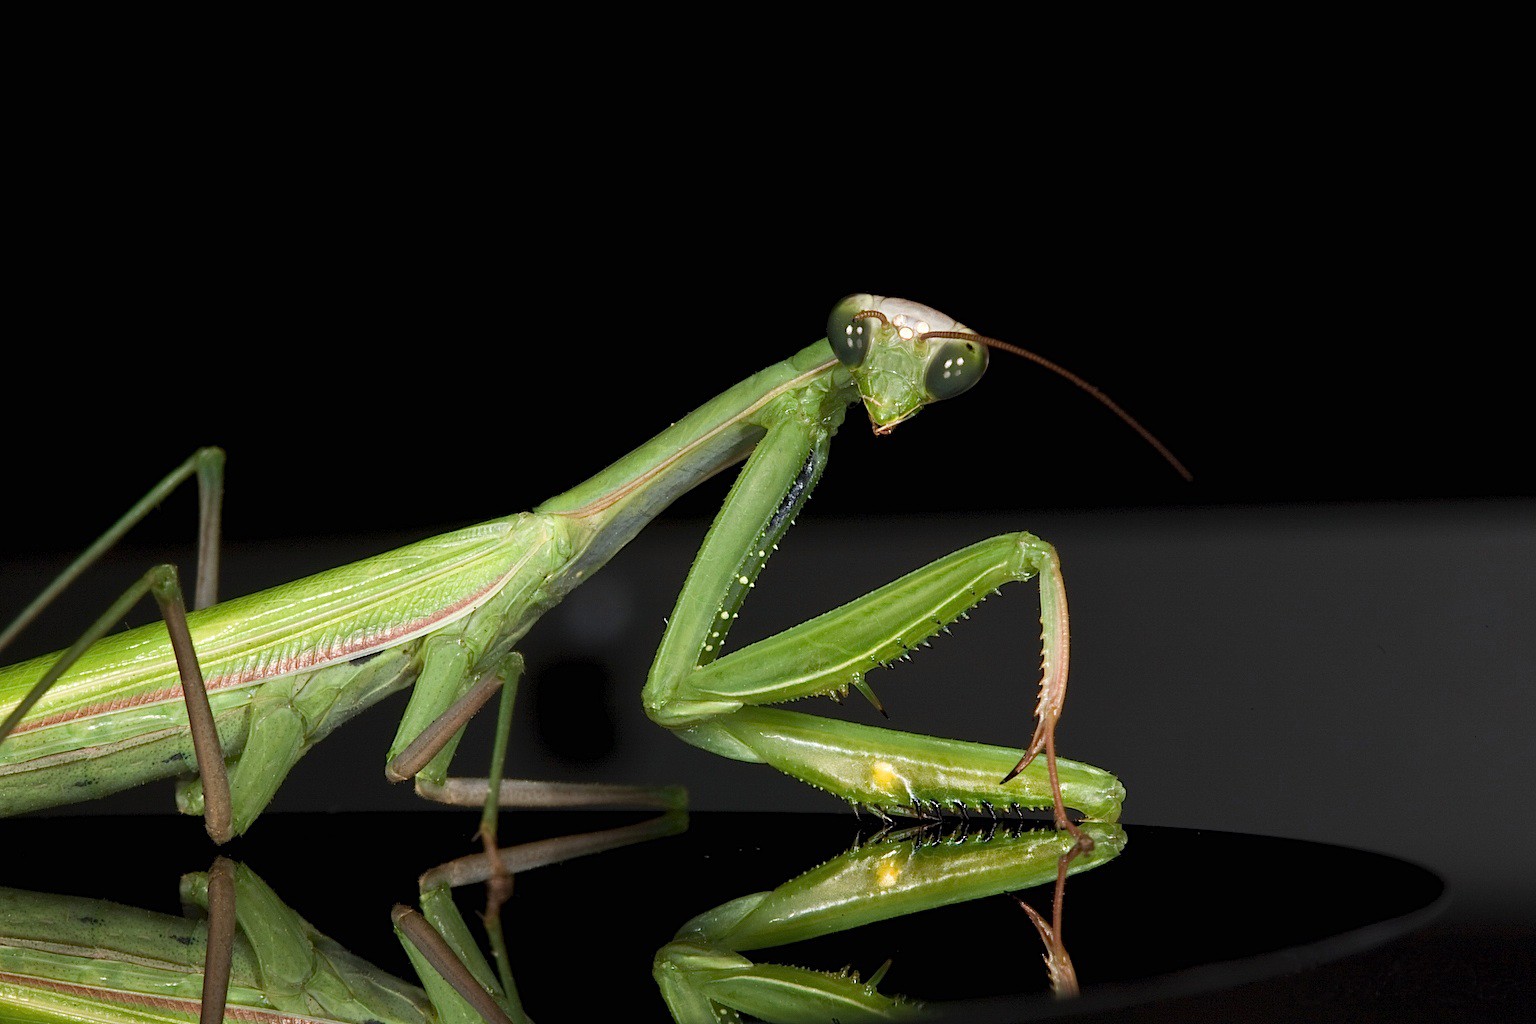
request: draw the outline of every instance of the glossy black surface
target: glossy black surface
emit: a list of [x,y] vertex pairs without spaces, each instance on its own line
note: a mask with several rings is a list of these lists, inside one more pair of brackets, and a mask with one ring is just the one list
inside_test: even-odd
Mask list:
[[[1068,881],[1063,931],[1084,995],[1070,1006],[1051,999],[1036,932],[1012,898],[995,896],[753,954],[751,959],[834,970],[848,964],[868,975],[889,957],[893,962],[880,990],[959,1007],[960,1019],[1006,1021],[1141,1004],[1171,996],[1224,989],[1303,968],[1380,944],[1429,922],[1443,905],[1444,886],[1435,874],[1393,858],[1324,844],[1215,832],[1128,825],[1129,842],[1120,858]],[[834,815],[761,815],[696,813],[684,833],[520,874],[503,920],[524,1005],[536,1020],[588,1019],[608,1011],[631,1020],[667,1019],[650,975],[652,956],[688,918],[738,896],[769,889],[846,850],[858,834],[854,818]],[[289,905],[348,949],[399,976],[413,977],[388,923],[392,903],[413,901],[416,875],[437,862],[475,850],[471,815],[270,815],[223,852],[255,869]],[[178,873],[206,869],[215,853],[194,820],[96,817],[16,820],[0,823],[6,886],[95,897],[175,913]],[[529,813],[504,817],[504,845],[639,821],[637,815]],[[471,887],[458,894],[467,917],[479,909],[483,892]],[[1049,914],[1050,888],[1025,893],[1035,907]]]

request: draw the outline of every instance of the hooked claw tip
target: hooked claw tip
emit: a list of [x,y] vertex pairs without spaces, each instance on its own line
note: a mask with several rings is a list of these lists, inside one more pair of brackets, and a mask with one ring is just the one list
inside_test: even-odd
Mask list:
[[1035,751],[1031,751],[1026,753],[1016,766],[1006,774],[1004,778],[1000,781],[999,785],[1003,785],[1008,783],[1020,774],[1032,761],[1036,755]]

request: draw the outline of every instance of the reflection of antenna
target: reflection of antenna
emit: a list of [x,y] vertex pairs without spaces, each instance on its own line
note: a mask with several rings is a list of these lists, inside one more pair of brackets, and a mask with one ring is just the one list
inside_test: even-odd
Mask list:
[[929,331],[919,336],[923,339],[945,338],[976,342],[1014,354],[1029,360],[1061,376],[1091,395],[1112,411],[1164,457],[1177,472],[1188,482],[1192,482],[1193,476],[1163,443],[1099,389],[1065,368],[1037,354],[1018,346],[982,335],[955,331]]

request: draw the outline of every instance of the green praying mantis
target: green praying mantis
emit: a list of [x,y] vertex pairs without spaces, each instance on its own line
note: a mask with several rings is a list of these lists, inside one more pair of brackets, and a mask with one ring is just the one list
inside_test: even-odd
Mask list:
[[[1098,821],[1116,821],[1125,791],[1112,773],[1056,756],[1055,731],[1066,693],[1069,635],[1064,583],[1055,548],[1027,532],[999,536],[959,550],[835,609],[730,653],[724,650],[732,625],[766,561],[817,484],[847,407],[861,402],[877,435],[887,433],[931,403],[958,396],[979,381],[993,348],[1024,355],[1086,388],[1183,470],[1162,445],[1109,399],[1067,371],[1027,351],[978,334],[937,310],[906,300],[856,293],[835,304],[824,338],[735,385],[591,478],[529,511],[475,525],[252,595],[215,604],[223,452],[203,448],[160,483],[0,634],[1,649],[72,580],[170,491],[196,476],[201,502],[194,610],[189,614],[175,567],[155,566],[66,651],[0,669],[0,816],[96,798],[162,778],[177,777],[179,809],[203,816],[210,836],[220,844],[250,828],[304,752],[351,717],[395,691],[414,686],[385,765],[391,781],[411,780],[426,799],[483,808],[489,835],[497,806],[680,806],[677,788],[541,783],[501,778],[512,703],[523,664],[515,646],[541,615],[603,565],[677,496],[724,468],[746,460],[686,575],[641,694],[648,716],[690,744],[739,761],[765,763],[880,816],[994,815],[1001,809],[1052,810],[1057,825],[1091,846],[1066,809]],[[808,696],[844,697],[855,689],[883,712],[869,677],[954,623],[1005,583],[1039,580],[1043,661],[1033,737],[1021,750],[877,728],[771,707]],[[447,771],[465,724],[500,690],[501,702],[490,778],[454,778]],[[163,621],[109,636],[111,629],[146,592],[156,598]]]

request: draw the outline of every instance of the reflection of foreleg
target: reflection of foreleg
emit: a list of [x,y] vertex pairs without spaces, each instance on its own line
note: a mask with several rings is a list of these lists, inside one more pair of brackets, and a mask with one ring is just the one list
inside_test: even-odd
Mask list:
[[[1087,853],[1069,831],[993,831],[967,842],[964,822],[948,837],[932,823],[877,842],[860,845],[768,891],[739,897],[690,919],[653,960],[653,977],[676,1020],[710,1020],[719,1007],[756,1019],[833,1020],[883,1020],[928,1019],[935,1009],[876,991],[883,967],[866,983],[847,972],[835,974],[777,963],[754,963],[744,952],[788,945],[931,909],[1033,888],[1055,880],[1058,894],[1057,938],[1061,885],[1067,873],[1088,870],[1116,857],[1125,844],[1124,831],[1112,824],[1084,823],[1096,841]],[[1063,950],[1056,959],[1065,981],[1072,974]]]
[[[1059,857],[1052,904],[1052,921],[1048,924],[1040,914],[1020,897],[1014,896],[1034,925],[1046,950],[1043,958],[1047,966],[1053,992],[1058,999],[1078,996],[1079,988],[1075,970],[1062,938],[1062,919],[1065,884],[1070,863],[1085,850],[1080,838],[1070,850]],[[1091,840],[1085,849],[1092,850]]]

